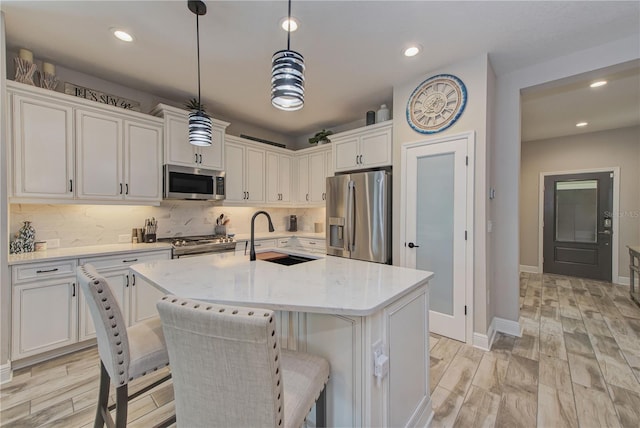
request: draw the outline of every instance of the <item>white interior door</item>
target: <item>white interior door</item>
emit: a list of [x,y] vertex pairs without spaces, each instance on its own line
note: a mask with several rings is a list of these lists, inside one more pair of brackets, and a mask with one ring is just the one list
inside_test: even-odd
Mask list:
[[404,266],[430,271],[436,273],[429,284],[430,315],[429,320],[430,331],[461,341],[466,341],[466,275],[467,190],[467,137],[439,143],[418,145],[408,148],[405,153],[405,223],[403,257]]

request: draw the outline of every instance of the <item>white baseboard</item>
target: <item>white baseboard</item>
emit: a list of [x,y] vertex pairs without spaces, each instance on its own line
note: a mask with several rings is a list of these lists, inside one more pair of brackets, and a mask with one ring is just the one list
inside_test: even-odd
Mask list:
[[496,330],[495,332],[494,324],[495,318],[494,318],[488,329],[487,334],[477,333],[473,332],[473,346],[482,350],[489,351],[495,338]]
[[519,268],[520,272],[535,273],[540,273],[538,266],[520,265]]
[[616,284],[629,286],[630,284],[630,277],[626,277],[618,276],[616,281],[615,282]]
[[501,318],[497,317],[494,317],[492,323],[496,332],[500,332],[509,335],[517,337],[522,337],[522,330],[520,325],[518,321],[514,321]]
[[1,365],[0,366],[0,384],[3,384],[8,382],[11,381],[12,377],[11,363],[10,360],[7,364]]

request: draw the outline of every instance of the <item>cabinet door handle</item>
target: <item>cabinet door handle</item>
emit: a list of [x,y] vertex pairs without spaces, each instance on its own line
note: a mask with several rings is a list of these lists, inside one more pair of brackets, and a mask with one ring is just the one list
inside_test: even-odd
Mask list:
[[126,282],[125,287],[129,287],[129,276],[127,273],[126,278]]
[[126,188],[125,194],[127,195],[129,194],[129,190],[128,183],[125,184],[125,190]]
[[69,181],[70,184],[69,188],[69,192],[72,192],[73,190],[73,181],[71,178]]
[[123,192],[123,187],[122,183],[119,184],[120,190],[120,192],[118,193],[122,194]]
[[202,164],[202,154],[199,154],[199,163]]
[[198,155],[196,152],[195,157],[195,163],[198,163]]
[[250,192],[247,191],[247,200],[251,199],[250,198]]
[[75,297],[76,295],[76,285],[74,282],[72,285],[72,297]]
[[310,245],[316,245],[316,242],[309,242]]
[[309,201],[309,194],[306,194],[306,201]]
[[138,260],[137,258],[134,259],[126,259],[121,262],[126,263],[127,263],[139,261]]
[[136,278],[135,274],[132,274],[132,286],[135,286],[136,284]]
[[37,270],[36,273],[44,273],[55,272],[59,270],[58,268],[52,268],[54,269],[41,270]]

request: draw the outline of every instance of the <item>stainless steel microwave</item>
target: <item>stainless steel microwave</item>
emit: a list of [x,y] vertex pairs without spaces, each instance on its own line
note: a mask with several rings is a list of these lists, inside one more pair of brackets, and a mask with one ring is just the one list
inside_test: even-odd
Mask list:
[[163,199],[202,200],[221,200],[225,199],[225,172],[213,170],[172,165],[164,164],[163,193]]

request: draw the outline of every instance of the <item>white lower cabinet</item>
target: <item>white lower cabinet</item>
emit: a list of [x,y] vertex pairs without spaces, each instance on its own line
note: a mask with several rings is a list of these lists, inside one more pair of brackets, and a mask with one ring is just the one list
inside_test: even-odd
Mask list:
[[[152,286],[148,282],[129,271],[129,265],[155,260],[171,258],[170,250],[165,251],[137,253],[115,256],[92,257],[80,259],[79,264],[83,265],[89,263],[93,265],[99,273],[105,277],[117,299],[124,318],[128,325],[132,325],[149,318],[157,315],[156,303],[164,294]],[[79,328],[80,334],[79,341],[95,337],[95,328],[84,297],[81,291]]]
[[129,272],[129,265],[159,259],[170,259],[171,249],[165,250],[122,254],[117,256],[103,256],[30,263],[12,266],[12,341],[11,360],[17,360],[68,346],[95,337],[95,328],[84,297],[76,278],[76,266],[86,263],[92,263],[107,280],[119,304],[128,325],[132,325],[157,314],[155,304],[164,295],[148,283]]
[[12,289],[12,360],[34,355],[75,343],[78,336],[77,322],[78,290],[75,271],[76,260],[56,262],[35,263],[28,265],[13,266],[12,271],[13,284]]

